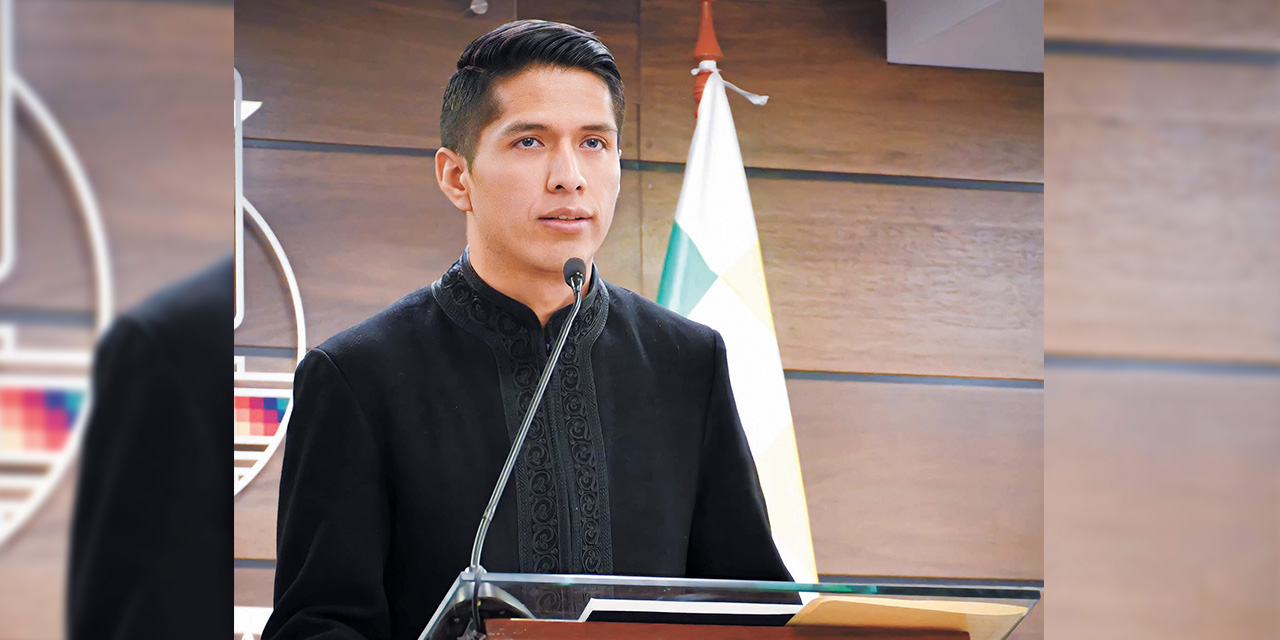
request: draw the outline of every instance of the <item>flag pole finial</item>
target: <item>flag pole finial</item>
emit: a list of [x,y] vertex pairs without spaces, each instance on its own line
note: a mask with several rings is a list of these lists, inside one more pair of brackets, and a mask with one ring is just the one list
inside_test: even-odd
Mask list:
[[[701,18],[698,38],[694,48],[693,56],[696,64],[705,61],[718,61],[723,59],[723,55],[715,34],[712,13],[712,4],[715,0],[700,0],[701,10]],[[693,93],[695,117],[708,78],[711,72],[710,70],[702,70],[695,76]]]

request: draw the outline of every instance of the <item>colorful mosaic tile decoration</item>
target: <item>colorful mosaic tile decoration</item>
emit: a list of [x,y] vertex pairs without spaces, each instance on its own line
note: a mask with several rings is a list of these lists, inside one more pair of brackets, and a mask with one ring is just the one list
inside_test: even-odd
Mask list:
[[277,432],[291,398],[279,397],[235,396],[235,435],[240,436],[274,436]]
[[77,390],[0,388],[0,451],[20,451],[57,452],[63,448],[80,413],[85,397],[85,392]]

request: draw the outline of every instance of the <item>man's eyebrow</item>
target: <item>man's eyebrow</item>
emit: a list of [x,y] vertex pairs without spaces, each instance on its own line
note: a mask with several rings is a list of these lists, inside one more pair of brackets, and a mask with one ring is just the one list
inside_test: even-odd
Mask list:
[[592,131],[602,133],[617,133],[617,129],[614,125],[603,123],[584,125],[581,129],[588,131]]
[[503,128],[499,133],[500,137],[503,137],[517,133],[521,133],[533,131],[546,131],[550,128],[543,124],[527,121],[516,121]]
[[[503,128],[499,133],[499,137],[504,137],[518,133],[535,132],[535,131],[542,132],[549,131],[550,127],[544,124],[528,121],[516,121]],[[582,126],[580,130],[604,133],[611,133],[616,134],[617,130],[615,126],[605,123],[596,123]]]

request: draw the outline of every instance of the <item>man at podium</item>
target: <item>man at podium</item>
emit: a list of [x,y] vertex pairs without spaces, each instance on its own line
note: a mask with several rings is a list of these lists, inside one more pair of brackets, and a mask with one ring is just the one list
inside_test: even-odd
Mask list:
[[436,175],[443,193],[465,216],[468,247],[440,279],[311,350],[297,370],[281,479],[274,611],[263,638],[417,638],[459,571],[466,569],[477,525],[575,297],[561,270],[570,257],[588,264],[581,308],[571,326],[484,545],[484,566],[491,571],[790,580],[771,537],[765,504],[730,388],[724,343],[719,334],[604,280],[591,262],[610,227],[620,187],[620,133],[625,109],[621,78],[610,51],[593,35],[570,25],[527,20],[507,24],[473,41],[463,52],[444,94]]

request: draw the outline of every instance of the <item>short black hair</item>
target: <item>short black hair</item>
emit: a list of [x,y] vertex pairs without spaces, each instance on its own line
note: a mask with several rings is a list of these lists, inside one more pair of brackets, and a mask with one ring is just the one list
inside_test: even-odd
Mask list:
[[610,92],[617,129],[620,138],[625,108],[625,101],[620,74],[610,51],[594,34],[568,24],[539,20],[520,20],[505,24],[473,40],[462,53],[444,93],[440,124],[442,146],[462,155],[469,164],[473,163],[480,131],[498,116],[498,107],[491,93],[497,82],[531,67],[544,66],[586,70],[601,78]]

